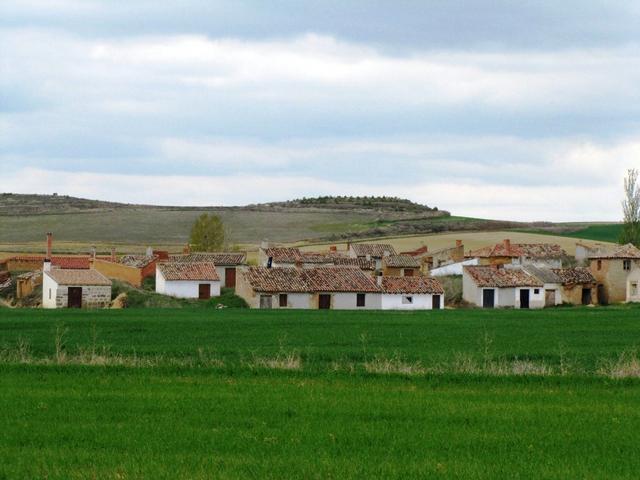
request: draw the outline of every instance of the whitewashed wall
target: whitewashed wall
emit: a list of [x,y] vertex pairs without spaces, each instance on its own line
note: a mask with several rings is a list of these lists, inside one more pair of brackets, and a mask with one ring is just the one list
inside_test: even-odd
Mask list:
[[[429,310],[433,309],[433,295],[429,294],[414,294],[410,295],[398,294],[382,294],[382,303],[381,308],[384,310]],[[407,296],[413,297],[413,303],[409,304],[403,303],[403,298]],[[444,295],[441,294],[440,307],[444,309]]]
[[432,277],[437,277],[457,275],[463,275],[463,266],[472,266],[479,265],[479,259],[475,258],[474,259],[466,260],[465,261],[451,264],[441,267],[433,269],[429,272]]
[[[365,307],[357,307],[357,293],[334,293],[332,296],[332,309],[341,310],[372,310],[381,308],[381,295],[376,293],[367,293],[365,300]],[[315,304],[313,308],[317,308],[319,306]]]
[[168,295],[180,298],[199,298],[199,284],[209,284],[211,287],[211,297],[215,297],[220,296],[221,282],[219,281],[167,281],[158,268],[156,272],[156,292],[161,294]]
[[56,300],[58,284],[48,275],[45,272],[43,275],[42,304],[43,308],[57,308]]

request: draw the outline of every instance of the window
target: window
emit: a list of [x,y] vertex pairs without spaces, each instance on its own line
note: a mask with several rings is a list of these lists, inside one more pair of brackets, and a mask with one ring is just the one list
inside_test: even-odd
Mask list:
[[597,260],[597,269],[599,272],[602,268],[602,260]]
[[366,303],[366,295],[362,293],[358,294],[357,295],[357,307],[365,307]]
[[633,298],[634,297],[638,295],[638,283],[636,282],[631,282],[630,287],[630,294]]
[[413,297],[411,296],[403,296],[402,299],[402,303],[408,305],[414,304],[413,303]]
[[52,290],[50,289],[49,288],[48,293],[49,301],[52,297]]
[[623,263],[623,268],[626,272],[627,271],[631,270],[631,260],[624,260]]
[[539,295],[540,293],[540,289],[534,289],[534,293],[535,295]]
[[286,308],[288,305],[288,295],[286,294],[280,294],[279,297],[279,307],[284,308]]

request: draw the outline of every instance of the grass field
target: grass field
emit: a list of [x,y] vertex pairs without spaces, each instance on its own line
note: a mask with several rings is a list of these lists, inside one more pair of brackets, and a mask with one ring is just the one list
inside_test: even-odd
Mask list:
[[634,351],[640,344],[640,309],[632,307],[545,310],[540,312],[470,310],[411,313],[194,310],[53,311],[0,309],[0,478],[489,478],[637,478],[640,461],[637,433],[640,428],[640,380],[640,364]]

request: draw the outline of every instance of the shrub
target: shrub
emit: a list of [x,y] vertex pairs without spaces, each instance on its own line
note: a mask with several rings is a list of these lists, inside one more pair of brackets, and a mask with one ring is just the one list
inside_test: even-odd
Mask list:
[[445,300],[447,305],[455,306],[459,306],[463,303],[463,299],[462,276],[447,276],[443,277],[438,278],[442,284],[445,292]]

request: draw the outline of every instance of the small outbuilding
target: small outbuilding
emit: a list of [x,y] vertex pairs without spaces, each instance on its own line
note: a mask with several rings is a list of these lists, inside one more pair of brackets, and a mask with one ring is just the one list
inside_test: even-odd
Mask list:
[[208,262],[170,262],[168,263],[158,263],[156,267],[156,292],[161,294],[168,295],[180,298],[188,298],[205,300],[213,297],[220,296],[221,284],[220,279],[215,264]]
[[246,264],[246,253],[242,252],[196,252],[182,255],[170,255],[168,259],[169,263],[214,263],[220,281],[221,288],[236,288],[237,274],[237,269]]
[[45,267],[42,283],[43,288],[42,304],[43,308],[104,308],[109,306],[111,302],[112,281],[97,271],[89,269],[62,269]]
[[463,297],[466,302],[485,308],[500,308],[537,309],[544,308],[545,302],[544,283],[526,272],[519,267],[499,266],[492,265],[488,266],[466,266],[463,270]]
[[382,290],[381,305],[381,310],[423,310],[440,309],[444,308],[444,290],[442,285],[437,279],[423,276],[405,277],[391,276],[393,277],[380,277],[380,282]]

